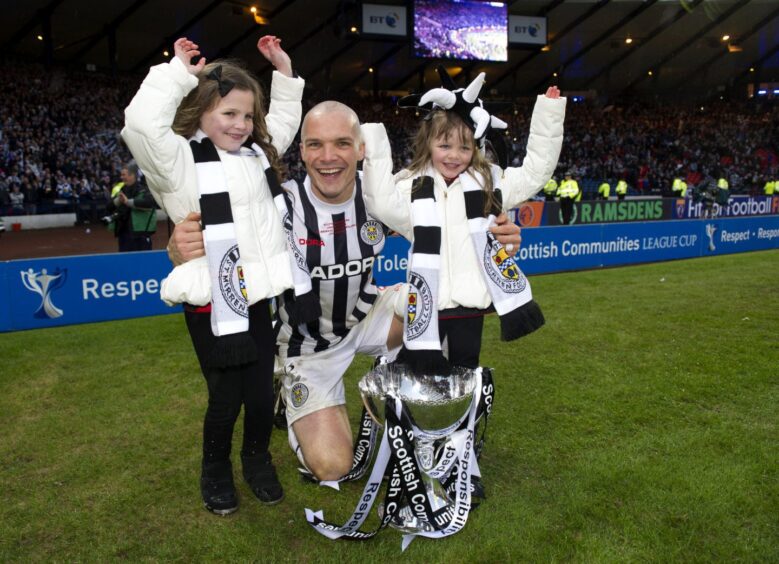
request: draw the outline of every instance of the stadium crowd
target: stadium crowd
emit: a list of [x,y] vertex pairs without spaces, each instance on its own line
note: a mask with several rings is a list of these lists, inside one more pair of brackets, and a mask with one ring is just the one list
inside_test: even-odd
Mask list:
[[[594,197],[599,182],[626,179],[632,194],[670,194],[670,185],[677,176],[692,186],[723,174],[729,181],[731,193],[761,193],[764,183],[779,176],[779,106],[746,102],[719,101],[693,107],[672,104],[633,102],[602,106],[588,102],[568,104],[564,144],[555,175],[559,181],[567,171],[580,180],[585,197]],[[104,203],[113,184],[118,182],[121,165],[131,157],[117,136],[124,120],[123,111],[140,82],[141,76],[112,77],[98,73],[57,70],[45,71],[41,65],[5,62],[0,65],[5,80],[0,86],[0,215],[29,214],[76,210],[82,213]],[[355,109],[363,122],[383,122],[387,126],[397,171],[410,162],[412,136],[419,119],[414,110],[397,108],[391,99],[357,98],[343,100]],[[509,123],[508,140],[513,146],[513,166],[522,163],[532,104],[530,99],[504,104],[496,113]],[[304,174],[296,144],[284,156],[292,177]],[[312,105],[320,100],[304,100],[304,104]]]

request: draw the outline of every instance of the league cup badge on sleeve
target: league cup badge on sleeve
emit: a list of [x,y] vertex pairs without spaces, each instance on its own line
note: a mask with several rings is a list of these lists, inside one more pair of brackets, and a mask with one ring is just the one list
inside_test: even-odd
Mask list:
[[51,293],[55,290],[63,286],[67,278],[67,269],[57,269],[50,274],[44,269],[37,273],[31,268],[26,271],[20,271],[21,278],[25,288],[41,296],[41,304],[33,316],[39,319],[54,319],[62,316],[64,312],[53,304],[51,297]]

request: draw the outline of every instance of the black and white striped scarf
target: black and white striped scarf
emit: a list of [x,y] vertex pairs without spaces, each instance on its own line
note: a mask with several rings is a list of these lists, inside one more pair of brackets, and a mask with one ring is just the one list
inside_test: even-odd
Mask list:
[[191,139],[190,144],[196,168],[205,249],[212,286],[211,317],[212,332],[217,338],[209,360],[213,367],[235,366],[252,362],[257,359],[256,347],[249,333],[248,303],[246,285],[238,245],[225,172],[216,148],[210,138],[204,137],[199,141]]
[[[225,171],[217,150],[210,138],[204,137],[200,141],[194,140],[190,141],[196,168],[206,255],[212,284],[211,325],[213,334],[218,338],[209,360],[213,366],[222,367],[246,364],[257,359],[257,350],[249,334],[248,294],[239,251]],[[319,301],[311,290],[311,282],[308,273],[300,272],[292,258],[292,253],[288,253],[295,289],[296,298],[288,308],[289,315],[302,323],[318,317],[321,312]],[[289,229],[289,209],[275,172],[271,167],[266,155],[258,145],[248,140],[244,145],[250,148],[260,160],[278,212],[285,230]]]
[[[435,366],[441,353],[438,329],[438,280],[440,260],[441,232],[434,194],[434,179],[427,175],[419,175],[413,180],[411,209],[414,235],[408,278],[409,284],[409,295],[404,325],[404,359],[415,372],[428,373],[431,366]],[[544,324],[544,317],[538,304],[533,300],[529,282],[514,261],[489,230],[500,210],[495,208],[484,218],[484,196],[482,175],[470,169],[459,176],[463,191],[470,235],[493,305],[500,318],[502,340],[511,341],[533,332]],[[497,187],[499,179],[495,173],[492,184]],[[500,202],[500,189],[495,188],[496,199]]]

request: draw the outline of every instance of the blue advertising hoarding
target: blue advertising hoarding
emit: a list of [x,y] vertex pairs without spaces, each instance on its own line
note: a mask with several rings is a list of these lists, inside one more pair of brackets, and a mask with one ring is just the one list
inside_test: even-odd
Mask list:
[[[143,252],[0,262],[0,288],[3,298],[0,308],[0,332],[172,313],[182,309],[168,307],[159,298],[160,283],[172,268],[164,251]],[[521,268],[527,275],[680,259],[779,248],[779,215],[703,220],[660,221],[524,228],[518,259]],[[400,237],[388,237],[383,253],[374,263],[374,273],[377,283],[385,286],[405,281],[409,243]]]
[[171,313],[181,309],[167,307],[159,297],[160,283],[170,270],[170,263],[164,251],[140,252],[10,261],[2,263],[1,271],[4,305],[0,310],[0,330],[19,330]]

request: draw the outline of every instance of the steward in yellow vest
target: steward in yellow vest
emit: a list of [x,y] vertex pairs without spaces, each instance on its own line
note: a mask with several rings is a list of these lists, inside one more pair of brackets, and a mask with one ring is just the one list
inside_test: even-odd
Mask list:
[[678,198],[685,198],[687,191],[687,184],[682,179],[678,177],[674,179],[672,186],[672,190]]
[[615,189],[617,196],[619,200],[624,200],[625,196],[626,196],[628,187],[626,182],[623,180],[619,180],[617,184]]
[[545,201],[552,201],[554,200],[558,190],[558,183],[553,176],[545,185],[543,190],[545,195]]
[[610,195],[610,183],[604,182],[598,187],[598,194],[600,199],[604,200],[608,200]]

